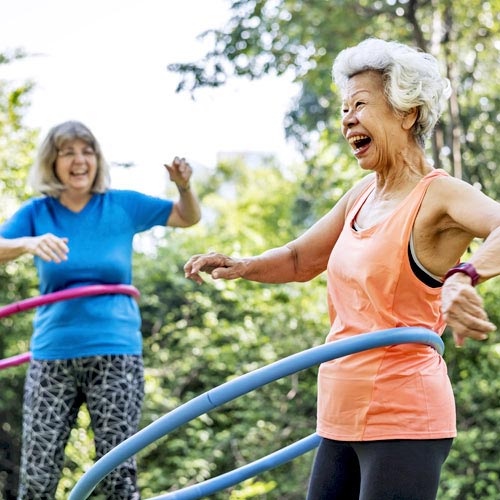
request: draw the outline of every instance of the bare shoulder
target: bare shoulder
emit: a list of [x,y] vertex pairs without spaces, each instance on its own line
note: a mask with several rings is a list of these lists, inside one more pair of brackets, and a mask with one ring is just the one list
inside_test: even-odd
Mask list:
[[451,176],[443,176],[441,177],[437,177],[433,179],[428,188],[427,196],[438,201],[446,202],[446,198],[449,196],[454,196],[465,192],[476,189],[466,182]]
[[346,213],[350,210],[356,201],[369,185],[374,181],[376,177],[376,173],[370,173],[364,177],[353,186],[344,196],[345,200],[346,207]]
[[423,208],[430,209],[437,216],[449,213],[451,207],[458,202],[462,203],[468,200],[473,200],[484,195],[476,188],[466,182],[451,176],[436,177],[430,184],[424,199]]
[[460,228],[477,236],[481,236],[491,230],[490,226],[497,226],[500,222],[500,204],[485,194],[478,188],[464,181],[451,176],[443,176],[435,179],[431,182],[421,207],[422,214],[426,220],[436,225],[437,230],[441,224],[447,229],[451,226]]

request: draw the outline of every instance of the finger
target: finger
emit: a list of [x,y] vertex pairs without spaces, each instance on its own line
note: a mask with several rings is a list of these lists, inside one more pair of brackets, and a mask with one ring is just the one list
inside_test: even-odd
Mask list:
[[69,247],[63,239],[59,239],[47,241],[48,250],[49,254],[53,256],[57,256],[61,260],[67,260],[67,255],[69,252]]
[[191,168],[190,164],[183,158],[180,163],[179,167],[179,171],[183,174],[185,174],[190,173],[192,169]]
[[48,245],[53,249],[53,251],[57,253],[60,258],[65,260],[67,259],[67,255],[69,252],[69,248],[67,244],[67,239],[57,239],[52,245]]
[[463,309],[465,313],[471,316],[476,317],[480,317],[486,320],[487,316],[486,312],[484,308],[483,300],[477,297],[478,300],[473,300],[472,298],[464,305]]
[[215,269],[221,267],[225,267],[228,265],[227,258],[219,254],[209,254],[200,256],[193,260],[192,267],[192,272],[200,272],[211,273]]
[[190,274],[186,273],[185,276],[187,278],[199,284],[203,284],[204,282],[204,281],[199,274]]
[[60,261],[59,257],[52,251],[50,249],[47,245],[41,245],[35,249],[35,255],[36,255],[46,262],[50,262],[53,261],[57,263],[61,262]]
[[458,335],[465,337],[469,337],[478,340],[483,340],[487,338],[489,334],[496,329],[495,325],[494,325],[488,321],[484,321],[480,324],[466,325],[462,323],[454,322],[447,323],[452,329]]
[[184,269],[186,276],[195,275],[197,275],[201,270],[201,266],[202,268],[203,264],[202,256],[198,255],[194,255],[196,256],[192,256],[184,266]]
[[465,339],[464,337],[459,335],[455,332],[453,330],[453,335],[455,346],[459,348],[463,347]]
[[450,325],[452,329],[455,341],[455,344],[459,346],[463,345],[465,338],[470,338],[477,341],[482,341],[487,339],[489,333],[493,330],[490,328],[483,330],[475,330],[458,325]]
[[224,279],[228,280],[237,279],[241,277],[240,273],[237,267],[233,266],[229,266],[225,267],[218,267],[214,269],[211,273],[212,279]]
[[454,333],[454,339],[455,345],[458,347],[462,347],[465,343],[465,339],[469,338],[476,341],[482,341],[487,340],[488,336],[489,335],[476,336],[466,335],[464,334]]
[[478,304],[469,304],[471,303],[463,304],[456,303],[451,307],[443,308],[443,315],[446,321],[453,320],[464,321],[469,322],[473,322],[477,319],[484,320],[488,320],[487,314],[482,305]]
[[43,244],[40,248],[40,253],[42,258],[46,261],[52,261],[57,263],[61,263],[61,258],[58,253],[47,244]]
[[485,311],[482,308],[473,314],[469,314],[459,310],[453,310],[444,315],[446,321],[452,326],[453,324],[462,326],[471,330],[486,331],[491,331],[497,327],[494,324],[490,322]]
[[45,251],[41,250],[37,250],[35,253],[36,257],[37,256],[46,262],[51,262],[52,259],[50,257]]

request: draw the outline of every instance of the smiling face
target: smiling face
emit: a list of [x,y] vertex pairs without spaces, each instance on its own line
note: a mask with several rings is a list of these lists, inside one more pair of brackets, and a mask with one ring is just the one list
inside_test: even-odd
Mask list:
[[97,161],[95,152],[91,146],[81,139],[77,139],[65,142],[58,152],[55,164],[55,173],[62,184],[66,187],[65,195],[90,195],[91,189],[95,180],[97,171]]
[[407,118],[395,112],[385,97],[382,76],[379,72],[372,71],[365,71],[350,78],[343,96],[342,109],[342,133],[351,146],[360,166],[364,169],[377,171],[384,168],[388,168],[400,161],[402,156],[412,140],[411,127]]

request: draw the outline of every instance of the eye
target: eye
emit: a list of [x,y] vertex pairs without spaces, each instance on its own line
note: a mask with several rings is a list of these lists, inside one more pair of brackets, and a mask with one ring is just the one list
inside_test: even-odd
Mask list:
[[58,152],[58,156],[65,158],[70,158],[74,156],[75,155],[74,151],[70,150],[61,150],[59,151]]
[[365,103],[361,101],[357,101],[355,105],[356,109],[357,108],[365,104]]

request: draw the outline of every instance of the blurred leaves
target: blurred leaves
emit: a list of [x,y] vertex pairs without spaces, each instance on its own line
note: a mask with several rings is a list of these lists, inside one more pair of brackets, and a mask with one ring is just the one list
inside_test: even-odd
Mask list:
[[[200,286],[183,278],[183,265],[192,254],[214,250],[234,255],[251,255],[295,238],[331,207],[362,174],[347,153],[339,135],[338,97],[331,83],[330,71],[334,56],[343,48],[371,35],[411,43],[434,52],[455,85],[459,113],[444,115],[430,152],[451,172],[458,166],[451,150],[458,145],[463,178],[481,186],[493,198],[500,195],[500,178],[497,172],[498,144],[495,138],[499,114],[499,1],[403,0],[358,1],[231,0],[232,20],[221,30],[209,30],[204,37],[208,48],[205,60],[171,66],[181,77],[180,88],[195,93],[205,86],[219,86],[233,76],[257,78],[267,74],[290,75],[301,87],[286,119],[286,132],[303,151],[305,164],[284,168],[271,157],[251,160],[245,155],[225,158],[196,188],[203,203],[203,221],[192,229],[169,229],[163,239],[144,234],[148,242],[134,259],[134,285],[140,289],[146,371],[146,394],[141,428],[193,398],[240,375],[323,342],[328,329],[325,279],[323,275],[306,284],[265,285],[241,281],[225,282],[209,280]],[[182,488],[239,467],[310,434],[315,428],[317,369],[311,369],[275,382],[209,412],[146,447],[138,454],[139,478],[143,498]],[[447,331],[445,356],[456,395],[459,435],[442,473],[440,500],[497,499],[500,488],[497,446],[500,416],[498,372],[500,344],[497,332],[485,343],[468,342],[464,348],[456,349]],[[0,81],[0,220],[8,216],[30,193],[25,184],[38,133],[24,126],[21,119],[29,103],[31,83],[19,86]],[[19,456],[22,387],[26,366],[0,371],[0,450],[0,499],[14,500]],[[304,499],[312,458],[312,453],[215,495],[214,499]],[[65,499],[81,473],[92,464],[93,451],[86,410],[81,408],[78,428],[71,435],[57,500]],[[36,275],[29,257],[0,267],[0,303],[7,304],[38,294]],[[0,320],[0,355],[4,357],[28,350],[32,315],[27,313]],[[497,304],[500,291],[498,279],[480,285],[491,320],[500,326]],[[0,56],[0,64],[13,60],[13,54]]]
[[194,96],[204,87],[220,86],[233,77],[259,78],[265,75],[287,75],[300,88],[285,120],[287,136],[297,145],[309,167],[309,175],[301,191],[309,200],[306,217],[316,217],[323,210],[321,198],[315,193],[333,189],[338,184],[333,170],[326,183],[322,173],[326,158],[335,160],[330,167],[340,161],[354,166],[354,159],[339,159],[346,151],[338,123],[340,102],[330,76],[333,60],[340,51],[369,37],[395,40],[418,47],[435,55],[441,64],[443,73],[449,77],[454,91],[449,108],[438,125],[428,152],[436,165],[482,188],[491,196],[499,198],[500,182],[496,173],[500,149],[495,137],[499,114],[500,76],[500,1],[462,0],[385,0],[352,2],[347,0],[253,0],[249,1],[232,0],[228,3],[232,16],[225,26],[207,31],[200,35],[207,47],[205,55],[201,60],[168,65],[169,70],[178,73],[180,80],[178,90],[189,92]]

